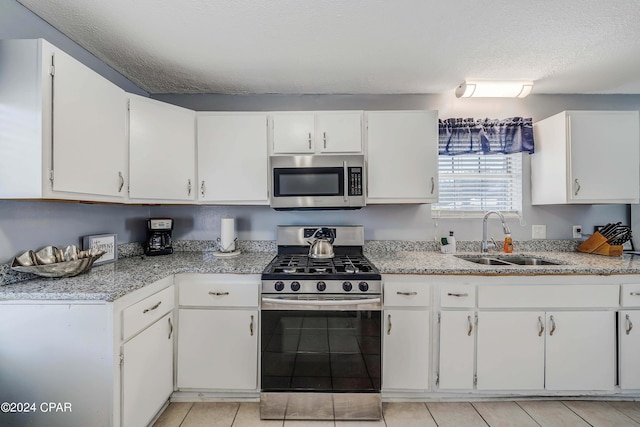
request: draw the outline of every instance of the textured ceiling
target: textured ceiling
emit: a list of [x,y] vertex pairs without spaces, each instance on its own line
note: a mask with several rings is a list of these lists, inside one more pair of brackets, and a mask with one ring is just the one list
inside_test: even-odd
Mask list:
[[640,93],[640,0],[448,0],[28,0],[18,1],[149,93],[222,93],[345,94],[434,93],[450,92],[465,79],[527,79],[535,82],[533,93]]

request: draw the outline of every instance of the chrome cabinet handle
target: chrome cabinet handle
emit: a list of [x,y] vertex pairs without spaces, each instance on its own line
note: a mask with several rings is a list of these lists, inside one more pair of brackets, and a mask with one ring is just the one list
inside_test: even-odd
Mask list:
[[457,297],[467,297],[470,295],[467,293],[449,293],[446,295],[450,296]]
[[556,324],[553,315],[550,316],[551,326],[552,324],[551,329],[549,335],[552,337],[556,329]]
[[326,149],[327,147],[327,143],[326,132],[323,132],[323,136],[324,148]]
[[544,332],[545,328],[544,327],[544,323],[541,316],[538,317],[539,328],[539,332],[538,336],[542,336]]
[[434,194],[435,186],[435,181],[434,177],[431,177],[431,194]]
[[311,132],[309,132],[308,135],[308,146],[310,150],[312,147],[312,139]]
[[169,316],[168,321],[170,329],[168,337],[168,339],[172,339],[171,338],[173,331],[173,325],[170,317]]
[[579,191],[580,191],[581,187],[578,179],[576,177],[575,181],[576,189],[574,195],[577,196]]
[[201,193],[201,195],[204,199],[205,193],[205,183],[204,179],[201,183],[200,191]]
[[633,327],[633,324],[630,319],[630,315],[628,313],[626,316],[626,334],[629,335]]
[[415,292],[405,292],[397,291],[397,295],[412,296],[414,296],[418,294],[418,293],[414,291]]
[[631,292],[630,295],[633,296],[640,296],[640,292]]
[[192,184],[191,179],[188,179],[188,196],[190,196],[192,191]]
[[250,336],[253,336],[254,334],[254,317],[252,314],[250,317],[251,321],[250,322]]
[[229,292],[213,292],[211,291],[210,290],[209,295],[220,296],[224,296],[229,295]]
[[121,192],[123,188],[124,184],[124,179],[121,171],[118,172],[119,180],[119,187],[118,192]]
[[468,316],[468,327],[469,325],[468,334],[466,334],[470,337],[473,331],[473,324],[472,317],[470,316]]
[[388,318],[388,322],[387,335],[390,335],[392,327],[391,319],[391,315],[389,313]]
[[145,313],[152,311],[156,309],[160,306],[162,301],[159,301],[158,303],[151,307],[143,310],[143,314],[147,314]]

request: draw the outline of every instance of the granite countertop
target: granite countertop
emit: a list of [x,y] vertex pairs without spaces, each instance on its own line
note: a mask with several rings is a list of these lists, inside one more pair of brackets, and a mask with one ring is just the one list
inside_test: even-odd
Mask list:
[[[173,274],[184,273],[209,273],[260,274],[274,256],[276,252],[247,252],[233,258],[216,258],[211,251],[177,252],[172,255],[149,257],[135,256],[121,259],[114,263],[95,267],[87,273],[71,278],[51,279],[41,278],[0,286],[0,300],[79,300],[112,301],[140,288]],[[526,266],[494,266],[477,264],[463,260],[451,254],[445,254],[435,251],[382,251],[374,250],[364,252],[383,274],[476,275],[593,275],[640,274],[640,256],[626,255],[619,257],[610,257],[572,252],[518,252],[513,255],[526,255],[560,262],[560,265]],[[500,253],[489,253],[494,256]]]

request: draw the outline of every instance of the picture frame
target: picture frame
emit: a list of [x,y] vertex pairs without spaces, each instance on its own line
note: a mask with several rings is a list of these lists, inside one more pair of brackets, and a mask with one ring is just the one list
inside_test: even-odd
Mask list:
[[82,243],[83,251],[92,248],[97,248],[105,251],[106,253],[95,261],[93,265],[98,265],[115,262],[117,259],[117,238],[116,234],[102,234],[98,235],[90,235],[82,237]]

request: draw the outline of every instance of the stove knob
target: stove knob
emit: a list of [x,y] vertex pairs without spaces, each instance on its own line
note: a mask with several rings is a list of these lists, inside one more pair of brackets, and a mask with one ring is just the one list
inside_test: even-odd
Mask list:
[[343,282],[342,287],[344,291],[348,292],[352,290],[352,285],[351,283],[347,281],[348,282]]
[[274,286],[276,291],[283,291],[285,286],[283,282],[281,281],[277,281]]
[[301,286],[299,282],[295,281],[291,283],[291,290],[294,291],[299,291]]
[[364,292],[368,291],[369,287],[368,283],[366,282],[360,282],[358,286],[360,291]]
[[325,291],[327,286],[326,287],[326,283],[322,281],[318,281],[316,286],[318,291]]

